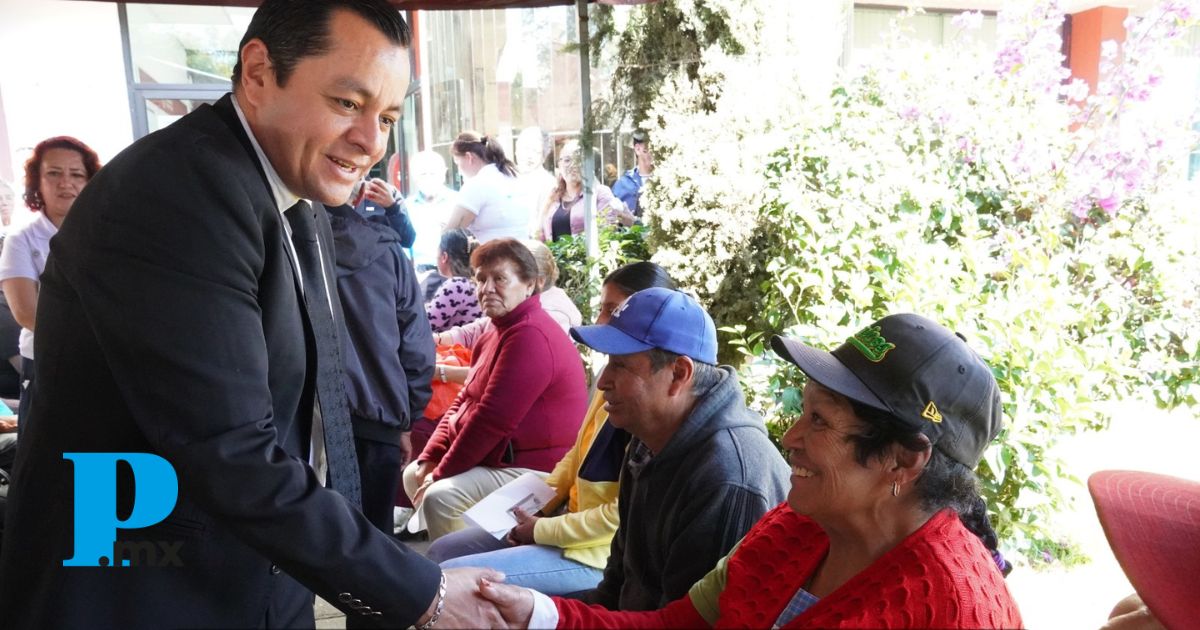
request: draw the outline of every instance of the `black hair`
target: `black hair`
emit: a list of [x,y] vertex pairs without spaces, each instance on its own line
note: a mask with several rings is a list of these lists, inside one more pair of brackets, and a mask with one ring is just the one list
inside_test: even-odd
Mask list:
[[494,138],[471,131],[463,131],[457,137],[452,146],[455,153],[462,155],[469,153],[475,154],[481,160],[486,163],[495,165],[501,172],[511,177],[517,177],[516,165],[507,157],[501,144]]
[[647,261],[641,261],[625,265],[614,270],[605,277],[603,284],[613,284],[624,293],[629,295],[648,288],[657,288],[676,289],[676,284],[664,268],[655,263]]
[[[954,509],[966,528],[980,538],[1003,574],[1007,576],[1012,567],[998,551],[998,537],[991,524],[985,503],[979,493],[978,481],[973,471],[934,447],[929,460],[913,486],[924,510],[931,513],[947,508]],[[928,439],[918,430],[904,424],[890,413],[847,398],[855,414],[864,428],[860,433],[848,435],[846,439],[853,443],[856,459],[862,465],[866,465],[869,459],[881,457],[890,445],[897,444],[910,451],[922,451],[929,445]]]
[[334,11],[339,9],[351,11],[373,25],[394,44],[407,48],[411,42],[411,31],[399,11],[383,0],[265,0],[255,12],[239,45],[239,56],[232,73],[232,83],[236,90],[240,82],[241,70],[240,51],[253,39],[260,39],[265,45],[274,70],[276,83],[281,87],[285,85],[298,62],[304,58],[326,54],[331,46],[330,33],[330,21]]
[[452,276],[457,277],[471,277],[472,273],[470,263],[471,255],[479,244],[465,229],[457,228],[444,232],[439,243],[439,251],[447,254]]

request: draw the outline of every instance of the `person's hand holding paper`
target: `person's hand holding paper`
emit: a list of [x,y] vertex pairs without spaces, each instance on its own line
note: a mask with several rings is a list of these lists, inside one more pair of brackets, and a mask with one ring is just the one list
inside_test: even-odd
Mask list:
[[512,529],[518,525],[517,510],[524,512],[526,519],[535,520],[528,516],[535,513],[552,500],[555,495],[554,489],[545,483],[538,474],[527,472],[490,494],[462,514],[464,521],[468,524],[482,528],[498,539],[504,539]]

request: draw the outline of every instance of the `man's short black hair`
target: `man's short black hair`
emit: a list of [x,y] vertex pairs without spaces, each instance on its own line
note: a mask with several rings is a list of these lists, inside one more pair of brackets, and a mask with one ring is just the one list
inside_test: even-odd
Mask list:
[[285,85],[298,62],[305,57],[322,55],[332,46],[329,37],[329,22],[334,11],[339,9],[351,11],[372,24],[392,42],[403,47],[409,47],[411,40],[411,31],[399,11],[383,0],[265,0],[255,13],[239,45],[238,60],[233,69],[232,80],[235,90],[240,82],[241,68],[240,52],[248,42],[256,38],[264,42],[274,68],[277,84],[281,87]]

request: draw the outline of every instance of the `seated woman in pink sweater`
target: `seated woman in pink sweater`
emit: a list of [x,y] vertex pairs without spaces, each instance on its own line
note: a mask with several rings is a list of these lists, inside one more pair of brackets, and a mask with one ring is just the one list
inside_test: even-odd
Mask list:
[[831,353],[780,337],[772,339],[773,350],[806,374],[801,414],[782,439],[793,471],[788,500],[764,516],[726,558],[681,598],[654,612],[613,611],[574,600],[554,599],[509,585],[482,582],[481,594],[499,605],[512,626],[575,628],[1021,628],[1021,615],[1004,581],[1005,568],[973,471],[1001,427],[1001,394],[990,369],[954,332],[915,314],[890,315],[862,329]]
[[572,446],[587,406],[587,389],[581,360],[574,344],[534,298],[538,268],[531,252],[516,239],[494,239],[476,249],[471,258],[480,305],[494,326],[475,345],[471,366],[463,389],[442,419],[418,458],[403,471],[405,492],[422,511],[431,540],[464,527],[460,514],[492,491],[530,470],[547,474]]

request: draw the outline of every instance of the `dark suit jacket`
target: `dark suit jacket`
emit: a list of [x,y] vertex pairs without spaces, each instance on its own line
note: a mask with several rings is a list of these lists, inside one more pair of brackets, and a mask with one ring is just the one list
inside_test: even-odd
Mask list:
[[[436,593],[440,569],[377,530],[338,493],[322,487],[307,464],[312,396],[312,347],[306,347],[304,316],[279,212],[228,96],[212,107],[204,106],[170,127],[134,143],[97,174],[74,204],[71,217],[54,239],[40,291],[35,352],[39,379],[27,430],[22,437],[10,497],[0,570],[0,627],[83,628],[253,627],[291,623],[312,624],[311,597],[297,597],[294,579],[350,614],[379,611],[373,619],[390,626],[407,626],[426,610]],[[122,539],[179,542],[182,567],[85,568],[61,566],[73,553],[73,469],[62,452],[154,452],[173,464],[179,478],[179,502],[168,519],[148,529],[122,531]],[[323,251],[333,252],[328,220],[318,211]],[[131,484],[121,484],[117,501],[126,515],[133,496]]]

